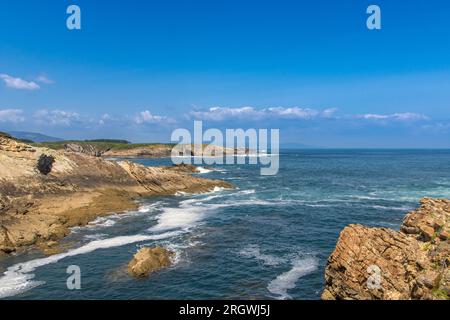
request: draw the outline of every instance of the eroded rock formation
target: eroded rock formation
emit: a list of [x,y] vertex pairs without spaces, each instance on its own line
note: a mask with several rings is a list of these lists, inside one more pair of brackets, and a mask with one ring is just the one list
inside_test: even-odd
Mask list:
[[92,156],[96,157],[100,157],[105,153],[109,151],[108,147],[105,149],[101,149],[91,144],[83,144],[83,145],[76,143],[68,143],[64,145],[64,150],[67,152],[81,153]]
[[384,228],[370,228],[359,225],[349,225],[341,233],[335,249],[328,260],[325,275],[325,288],[321,299],[450,299],[450,249],[449,234],[450,200],[423,198],[419,208],[409,213],[404,219],[400,232]]
[[[179,191],[190,192],[210,191],[216,186],[230,188],[230,184],[220,180],[204,179],[190,175],[187,169],[183,171],[178,168],[147,167],[126,161],[116,162],[83,154],[30,146],[5,136],[0,136],[0,254],[12,252],[35,244],[43,248],[54,247],[54,242],[68,234],[71,227],[85,224],[99,216],[137,208],[137,199],[142,196],[161,195],[171,195]],[[53,159],[51,169],[47,174],[42,174],[38,168],[38,161],[43,156]]]

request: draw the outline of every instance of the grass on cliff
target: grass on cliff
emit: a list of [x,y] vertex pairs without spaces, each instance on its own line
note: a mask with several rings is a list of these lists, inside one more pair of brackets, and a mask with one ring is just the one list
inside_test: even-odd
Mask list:
[[108,150],[106,149],[115,150],[128,150],[141,147],[150,148],[166,147],[170,148],[173,147],[173,144],[156,143],[142,143],[136,144],[132,143],[122,140],[116,140],[101,139],[97,140],[84,140],[86,141],[72,140],[52,142],[34,143],[31,145],[38,147],[44,147],[56,150],[64,149],[64,145],[71,143],[77,144],[83,146],[87,146],[89,145],[95,147],[100,150]]

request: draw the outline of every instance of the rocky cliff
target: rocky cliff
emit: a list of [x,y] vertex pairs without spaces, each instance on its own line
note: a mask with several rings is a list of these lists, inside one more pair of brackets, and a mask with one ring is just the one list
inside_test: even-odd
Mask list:
[[98,216],[136,208],[138,198],[143,196],[175,194],[177,191],[192,192],[210,191],[215,187],[231,187],[231,185],[221,180],[209,180],[190,175],[191,167],[147,167],[126,161],[115,162],[77,152],[67,152],[28,145],[4,136],[0,136],[0,254],[13,252],[36,244],[51,253],[57,241],[69,233],[69,227],[84,225]]
[[419,208],[407,214],[399,231],[382,228],[370,228],[359,225],[349,225],[341,233],[335,249],[328,260],[325,273],[325,288],[321,299],[385,299],[389,300],[408,299],[450,299],[450,242],[449,238],[450,226],[450,200],[423,198]]

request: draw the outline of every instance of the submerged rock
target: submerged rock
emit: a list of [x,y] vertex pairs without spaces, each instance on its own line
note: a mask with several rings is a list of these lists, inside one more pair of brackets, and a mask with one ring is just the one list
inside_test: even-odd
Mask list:
[[341,233],[335,249],[328,260],[325,273],[325,288],[321,298],[326,300],[337,299],[381,299],[385,300],[414,299],[450,299],[450,243],[446,234],[450,229],[450,200],[424,198],[419,208],[406,216],[399,232],[384,228],[370,228],[359,225],[349,225]]
[[141,249],[134,255],[133,259],[129,262],[128,267],[128,273],[133,276],[139,278],[146,277],[153,272],[171,265],[171,257],[175,254],[167,249],[157,246],[152,248],[145,247]]

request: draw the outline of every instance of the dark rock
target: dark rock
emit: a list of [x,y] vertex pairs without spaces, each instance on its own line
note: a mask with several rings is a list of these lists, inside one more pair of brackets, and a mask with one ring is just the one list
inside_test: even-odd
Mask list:
[[51,172],[53,164],[55,161],[54,157],[43,154],[39,157],[37,164],[37,168],[41,174],[46,175],[47,175]]

